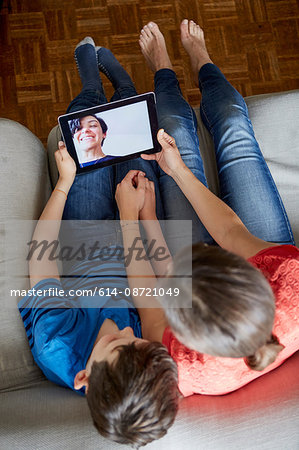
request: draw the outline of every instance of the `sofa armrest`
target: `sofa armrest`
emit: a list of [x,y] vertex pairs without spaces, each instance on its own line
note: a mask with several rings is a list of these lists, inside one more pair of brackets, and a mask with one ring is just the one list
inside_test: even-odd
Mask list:
[[[0,391],[29,385],[44,378],[40,370],[34,362],[29,347],[23,324],[16,306],[18,299],[10,295],[10,289],[22,290],[29,287],[28,276],[28,263],[24,255],[24,247],[18,245],[18,238],[24,244],[31,240],[32,235],[33,219],[38,219],[51,192],[48,171],[46,152],[40,140],[24,126],[11,120],[0,118],[0,146],[1,150],[0,179],[1,186],[0,213],[1,230],[0,253],[0,350],[1,369],[0,374]],[[12,232],[16,229],[21,230],[17,235]],[[22,277],[17,276],[21,273],[26,275]]]

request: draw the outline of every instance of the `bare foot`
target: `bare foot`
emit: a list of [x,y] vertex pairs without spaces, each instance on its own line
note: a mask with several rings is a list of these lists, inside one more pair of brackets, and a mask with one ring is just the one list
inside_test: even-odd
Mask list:
[[171,62],[167,51],[164,37],[162,33],[161,33],[157,24],[153,22],[150,22],[146,25],[145,25],[141,31],[139,42],[143,56],[144,56],[149,67],[154,73],[159,70],[165,68],[173,69],[173,67]]
[[181,39],[182,43],[190,58],[195,81],[198,86],[198,73],[200,69],[204,64],[208,63],[212,63],[206,48],[204,37],[204,33],[200,26],[191,20],[184,19],[181,24]]

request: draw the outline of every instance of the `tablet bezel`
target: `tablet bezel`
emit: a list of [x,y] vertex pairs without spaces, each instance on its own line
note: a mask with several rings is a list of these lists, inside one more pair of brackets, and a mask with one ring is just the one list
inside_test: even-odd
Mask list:
[[[58,122],[64,142],[69,153],[75,161],[77,169],[77,174],[82,174],[100,168],[137,158],[143,153],[150,154],[156,153],[161,151],[161,147],[157,139],[158,123],[156,108],[156,100],[154,91],[148,93],[142,94],[113,102],[62,115],[58,117]],[[89,114],[97,114],[109,110],[138,103],[146,100],[153,145],[153,148],[124,156],[116,157],[112,160],[101,162],[100,160],[98,163],[89,165],[85,167],[80,167],[80,165],[68,122],[73,119],[83,117]]]

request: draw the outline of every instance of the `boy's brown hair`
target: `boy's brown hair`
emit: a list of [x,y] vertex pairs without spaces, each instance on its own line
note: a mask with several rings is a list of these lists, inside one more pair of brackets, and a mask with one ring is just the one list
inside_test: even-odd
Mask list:
[[111,365],[106,361],[93,363],[89,379],[89,386],[86,396],[94,424],[101,435],[121,444],[128,444],[135,448],[138,448],[165,435],[168,429],[173,423],[177,412],[179,399],[177,367],[164,345],[158,342],[142,343],[137,344],[133,343],[118,347],[119,354],[116,360]]
[[[277,355],[283,348],[272,334],[275,310],[274,296],[271,288],[263,274],[243,258],[227,251],[217,246],[209,246],[199,243],[181,251],[174,259],[173,266],[162,283],[165,287],[180,288],[180,295],[176,297],[165,296],[161,299],[168,321],[173,331],[179,340],[188,347],[203,353],[223,357],[244,357],[247,365],[254,370],[262,370],[275,360]],[[183,278],[192,252],[192,292],[187,277]],[[192,308],[180,308],[180,300],[187,296],[192,297]],[[173,279],[171,275],[180,275]]]

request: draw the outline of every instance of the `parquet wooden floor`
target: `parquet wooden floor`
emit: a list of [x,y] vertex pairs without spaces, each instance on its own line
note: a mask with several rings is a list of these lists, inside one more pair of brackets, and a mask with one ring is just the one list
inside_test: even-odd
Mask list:
[[[138,44],[139,31],[150,20],[156,21],[164,33],[171,58],[178,75],[184,95],[193,106],[199,105],[200,95],[193,83],[188,59],[179,40],[179,23],[184,18],[192,18],[204,28],[208,48],[213,60],[223,71],[227,77],[244,96],[299,88],[299,3],[295,0],[77,0],[4,0],[0,14],[0,116],[16,120],[28,127],[45,143],[50,130],[57,122],[57,116],[64,113],[69,102],[80,90],[80,81],[73,57],[74,46],[86,35],[91,35],[97,44],[111,49],[133,78],[140,93],[153,89],[153,76],[146,66]],[[113,94],[109,82],[104,78],[104,86],[108,95]]]

